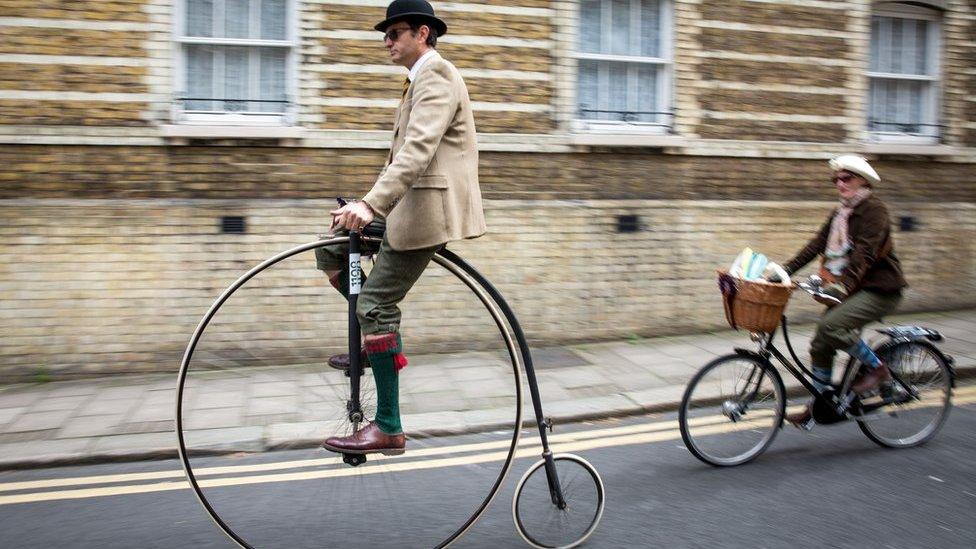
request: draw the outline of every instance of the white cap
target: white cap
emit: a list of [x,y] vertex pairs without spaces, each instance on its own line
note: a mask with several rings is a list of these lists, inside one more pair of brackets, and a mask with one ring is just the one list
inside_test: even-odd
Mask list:
[[835,157],[829,160],[829,166],[834,172],[842,170],[856,174],[864,178],[873,185],[880,184],[881,178],[877,173],[870,165],[864,157],[849,154]]

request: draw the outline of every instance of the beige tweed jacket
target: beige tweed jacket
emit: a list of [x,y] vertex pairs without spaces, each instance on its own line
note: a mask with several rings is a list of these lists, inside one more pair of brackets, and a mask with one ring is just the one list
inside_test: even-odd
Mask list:
[[486,227],[478,178],[478,153],[473,115],[466,86],[456,68],[436,53],[424,63],[410,85],[402,102],[396,112],[391,149],[385,166],[374,185],[364,198],[376,213],[386,218],[388,243],[394,250],[410,250],[431,247],[451,241],[477,237],[485,233]]

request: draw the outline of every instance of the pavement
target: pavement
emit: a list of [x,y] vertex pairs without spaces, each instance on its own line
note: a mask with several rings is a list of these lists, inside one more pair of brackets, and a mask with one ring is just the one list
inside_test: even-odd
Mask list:
[[[173,457],[177,454],[175,429],[176,375],[172,373],[0,386],[0,469]],[[747,333],[728,330],[681,336],[640,339],[532,349],[545,416],[559,422],[676,410],[687,382],[702,365],[716,357],[731,352],[733,347],[752,347]],[[199,452],[244,452],[315,446],[338,419],[346,386],[342,374],[317,364],[207,371],[188,376],[183,409],[184,431],[188,446]],[[486,351],[457,354],[415,355],[400,376],[401,412],[408,438],[483,431],[513,424],[516,380],[504,356]],[[955,358],[957,373],[976,375],[976,309],[898,315],[887,319],[886,324],[915,324],[937,329],[946,337],[940,348]],[[795,348],[803,357],[814,325],[791,326],[790,334]],[[523,376],[524,426],[535,423],[527,387]],[[371,392],[371,375],[364,378],[366,396]]]

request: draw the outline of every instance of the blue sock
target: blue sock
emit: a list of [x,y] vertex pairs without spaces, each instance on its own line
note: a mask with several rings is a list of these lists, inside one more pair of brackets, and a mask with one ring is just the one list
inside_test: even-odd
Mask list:
[[865,365],[872,369],[879,367],[881,365],[881,361],[873,351],[863,340],[860,340],[846,351],[853,357]]
[[812,368],[812,373],[814,374],[813,385],[822,391],[828,387],[831,381],[832,373],[832,368],[826,368],[814,365]]

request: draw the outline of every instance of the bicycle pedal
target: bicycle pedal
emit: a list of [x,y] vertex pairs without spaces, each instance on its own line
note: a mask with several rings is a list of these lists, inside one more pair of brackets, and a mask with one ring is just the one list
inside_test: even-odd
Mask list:
[[817,424],[816,423],[815,419],[811,418],[804,423],[800,423],[786,422],[799,430],[806,432],[812,431],[813,427]]
[[343,453],[343,462],[351,466],[355,467],[360,465],[366,462],[367,458],[365,454],[351,454]]

